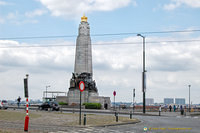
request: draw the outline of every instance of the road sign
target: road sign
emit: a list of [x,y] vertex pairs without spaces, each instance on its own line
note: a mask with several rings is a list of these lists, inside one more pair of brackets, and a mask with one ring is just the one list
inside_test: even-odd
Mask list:
[[79,120],[79,125],[81,125],[81,98],[82,96],[81,95],[85,88],[85,83],[82,81],[81,80],[79,84],[80,96],[80,107]]
[[114,90],[113,95],[116,96],[116,91],[115,92]]
[[82,93],[84,91],[85,87],[85,83],[82,81],[80,81],[79,85],[79,89]]

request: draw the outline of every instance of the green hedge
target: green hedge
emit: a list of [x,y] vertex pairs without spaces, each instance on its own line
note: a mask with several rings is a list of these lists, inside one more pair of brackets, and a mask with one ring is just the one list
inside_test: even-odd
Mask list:
[[57,103],[60,105],[68,105],[68,103],[62,102]]
[[85,108],[88,109],[101,109],[101,104],[99,103],[83,103],[84,106],[85,104]]

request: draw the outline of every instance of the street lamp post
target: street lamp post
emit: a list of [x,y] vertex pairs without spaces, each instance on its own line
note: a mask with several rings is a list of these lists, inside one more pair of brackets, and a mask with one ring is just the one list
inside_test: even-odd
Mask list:
[[26,78],[28,79],[29,75],[30,74],[26,74]]
[[137,36],[139,36],[143,38],[143,65],[142,80],[142,84],[143,98],[143,113],[145,113],[145,99],[146,85],[146,77],[145,62],[145,36],[140,35],[142,34],[137,34]]
[[190,89],[191,85],[188,85],[189,89],[189,113],[190,111]]
[[47,88],[51,86],[49,85],[47,86],[46,87],[46,102],[47,100]]
[[133,111],[134,113],[135,103],[134,105],[135,97],[135,87],[133,90]]

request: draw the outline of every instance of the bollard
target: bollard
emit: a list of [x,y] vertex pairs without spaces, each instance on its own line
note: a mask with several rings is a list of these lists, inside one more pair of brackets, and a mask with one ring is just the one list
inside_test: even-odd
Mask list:
[[29,121],[29,117],[28,106],[29,108],[28,102],[28,98],[26,98],[26,114],[24,126],[24,131],[28,132],[28,127]]
[[118,114],[117,112],[115,118],[116,116],[116,122],[118,122]]
[[83,122],[85,127],[86,123],[86,114],[84,114],[84,121]]
[[130,112],[130,119],[132,119],[132,112]]
[[29,116],[27,114],[25,118],[24,131],[28,131],[29,118]]

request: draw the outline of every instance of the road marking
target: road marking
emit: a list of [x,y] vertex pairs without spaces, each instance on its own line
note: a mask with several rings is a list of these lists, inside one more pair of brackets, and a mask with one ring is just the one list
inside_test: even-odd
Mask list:
[[200,117],[197,116],[193,117],[189,116],[176,116],[176,118],[191,118],[198,119]]
[[[120,131],[108,129],[105,128],[101,129],[96,128],[92,127],[86,127],[88,128],[77,129],[79,130],[73,129],[70,131],[62,131],[48,132],[51,133],[81,133],[79,132],[84,133],[98,133],[102,132],[102,133],[106,132],[113,133],[122,133]],[[132,131],[124,131],[124,133],[135,133]]]
[[191,118],[191,116],[187,116],[184,118]]

